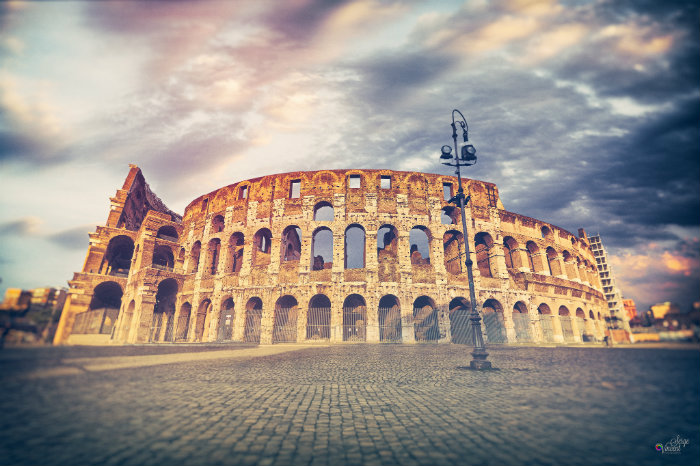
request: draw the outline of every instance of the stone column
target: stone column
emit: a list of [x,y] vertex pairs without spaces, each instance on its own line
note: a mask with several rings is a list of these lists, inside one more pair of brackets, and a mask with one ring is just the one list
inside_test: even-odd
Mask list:
[[272,344],[272,337],[274,321],[274,303],[268,303],[267,300],[263,300],[263,305],[261,321],[260,340],[260,344]]
[[503,312],[504,326],[506,333],[506,341],[509,343],[513,343],[517,342],[517,333],[514,326],[513,315],[513,311],[508,312],[504,310]]
[[560,319],[558,315],[552,313],[551,317],[552,321],[552,325],[553,339],[556,342],[563,343],[564,341],[563,332]]
[[149,341],[149,337],[153,316],[153,312],[155,304],[155,298],[154,294],[149,292],[148,294],[143,295],[139,306],[135,316],[138,324],[134,341],[136,343],[146,343]]

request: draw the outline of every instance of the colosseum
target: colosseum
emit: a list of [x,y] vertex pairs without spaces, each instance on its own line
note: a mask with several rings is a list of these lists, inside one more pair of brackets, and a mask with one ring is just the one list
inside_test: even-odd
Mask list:
[[[140,169],[133,164],[123,186],[112,199],[107,222],[89,235],[89,245],[82,271],[73,275],[54,344],[112,344],[234,341],[267,344],[283,342],[402,342],[471,343],[471,327],[467,318],[469,293],[460,210],[449,202],[457,190],[457,177],[390,170],[325,170],[277,174],[238,182],[193,199],[181,216],[167,208],[150,189]],[[462,179],[471,198],[466,211],[478,309],[483,318],[483,336],[487,344],[596,341],[604,337],[607,308],[585,230],[579,229],[577,236],[552,224],[505,210],[494,183]]]

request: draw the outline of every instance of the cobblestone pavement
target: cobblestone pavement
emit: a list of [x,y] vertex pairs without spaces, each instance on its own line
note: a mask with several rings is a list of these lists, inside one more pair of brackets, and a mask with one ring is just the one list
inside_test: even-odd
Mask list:
[[[161,354],[168,351],[152,347],[137,349],[46,348],[41,351],[19,350],[0,354],[2,374],[0,381],[0,463],[43,465],[227,465],[456,465],[479,464],[508,465],[666,465],[700,464],[700,351],[694,349],[560,348],[489,347],[490,358],[499,371],[475,372],[457,368],[468,363],[470,348],[457,345],[362,345],[356,344],[301,349],[268,356],[197,361],[25,380],[16,366],[36,368],[68,358],[118,355]],[[655,447],[678,437],[689,440],[678,455],[658,452]]]

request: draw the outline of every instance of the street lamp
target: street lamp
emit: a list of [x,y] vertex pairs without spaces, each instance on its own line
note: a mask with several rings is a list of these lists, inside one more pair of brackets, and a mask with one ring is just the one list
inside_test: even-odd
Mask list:
[[[473,332],[473,344],[472,359],[469,367],[474,370],[492,369],[491,362],[486,360],[488,354],[485,348],[481,328],[481,318],[479,314],[475,293],[472,269],[473,263],[471,259],[468,233],[466,219],[465,206],[471,196],[465,196],[461,180],[460,165],[469,166],[475,164],[477,159],[475,146],[468,144],[468,126],[464,115],[455,108],[452,112],[452,136],[456,155],[452,156],[452,146],[442,145],[440,158],[443,164],[456,167],[456,173],[458,181],[458,190],[457,195],[451,198],[448,202],[458,204],[461,209],[461,216],[465,247],[466,261],[470,298],[471,311],[469,316]],[[457,134],[457,123],[462,128],[463,147],[458,151]],[[461,120],[455,120],[455,113],[460,116]]]

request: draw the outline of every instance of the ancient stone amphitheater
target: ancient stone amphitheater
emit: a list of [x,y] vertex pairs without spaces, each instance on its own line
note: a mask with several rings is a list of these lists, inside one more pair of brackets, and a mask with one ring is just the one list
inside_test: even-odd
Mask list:
[[[231,184],[193,200],[181,216],[169,210],[149,188],[140,169],[132,164],[126,182],[112,199],[107,223],[92,233],[83,270],[74,275],[54,343],[83,344],[238,341],[268,343],[287,342],[472,342],[467,314],[469,294],[460,211],[448,202],[458,189],[455,176],[385,170],[326,170],[272,175]],[[576,235],[546,222],[504,210],[494,183],[464,179],[465,188],[471,196],[466,213],[478,309],[483,317],[486,343],[571,342],[598,340],[604,336],[607,308],[584,229]]]

